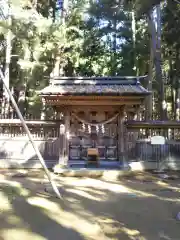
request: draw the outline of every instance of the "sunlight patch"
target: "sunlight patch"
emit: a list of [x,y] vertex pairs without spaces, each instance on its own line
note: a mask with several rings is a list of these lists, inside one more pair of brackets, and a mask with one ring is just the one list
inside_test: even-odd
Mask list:
[[12,209],[12,207],[7,196],[5,196],[1,191],[0,193],[0,200],[1,198],[0,207],[0,214],[3,212],[7,211]]
[[106,182],[101,180],[93,179],[88,178],[90,179],[86,179],[76,180],[70,181],[70,185],[72,185],[78,187],[87,187],[91,188],[92,186],[98,190],[106,190],[111,191],[117,193],[125,193],[130,192],[130,190],[129,188],[119,184]]
[[55,213],[57,214],[54,214],[50,211],[48,215],[50,217],[58,223],[63,226],[67,228],[71,228],[83,235],[89,239],[91,239],[90,237],[94,237],[93,239],[102,239],[99,237],[103,235],[102,230],[100,226],[95,220],[92,215],[87,215],[86,219],[83,218],[78,215],[73,214],[69,212],[61,211]]
[[15,228],[17,229],[7,229],[3,231],[0,232],[0,236],[2,236],[2,239],[7,239],[18,240],[22,239],[23,240],[45,240],[47,239],[43,237],[34,233],[30,232],[31,231]]
[[93,196],[94,195],[91,195],[88,193],[84,191],[76,189],[68,189],[67,192],[75,193],[76,194],[89,199],[92,200],[98,201],[102,201],[103,200],[101,196],[101,198]]
[[18,217],[14,215],[10,215],[7,220],[8,222],[9,223],[13,225],[17,225],[16,226],[22,223],[22,220]]
[[39,197],[31,197],[27,199],[27,202],[32,205],[37,206],[41,208],[43,208],[47,210],[51,210],[53,212],[59,211],[60,209],[59,205],[58,204],[48,200],[48,199],[43,198]]
[[[111,234],[118,236],[117,240],[118,239],[124,239],[124,237],[128,235],[128,239],[135,240],[147,240],[147,239],[143,237],[139,231],[135,229],[130,229],[126,227],[125,227],[124,223],[121,223],[112,219],[108,218],[105,218],[101,219],[97,219],[101,226],[105,235],[113,235]],[[126,240],[127,238],[127,237],[125,238]]]
[[0,181],[0,183],[7,184],[6,187],[8,185],[14,187],[18,187],[19,189],[22,185],[18,182],[10,180],[8,180],[4,179]]

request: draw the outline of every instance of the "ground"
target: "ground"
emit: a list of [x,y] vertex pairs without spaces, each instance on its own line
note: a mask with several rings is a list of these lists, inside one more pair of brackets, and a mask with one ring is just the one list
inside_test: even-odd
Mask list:
[[[55,198],[47,181],[42,174],[32,176],[28,175],[22,176],[5,171],[0,173],[0,199],[0,240],[31,240],[45,240],[43,239],[54,240],[107,240],[105,239],[120,240],[180,240],[180,222],[175,218],[180,209],[180,202],[179,198],[180,192],[180,180],[170,180],[166,183],[151,176],[138,175],[138,177],[123,177],[117,180],[81,178],[70,178],[54,177],[57,183],[63,196],[63,200]],[[46,191],[43,190],[46,185]]]

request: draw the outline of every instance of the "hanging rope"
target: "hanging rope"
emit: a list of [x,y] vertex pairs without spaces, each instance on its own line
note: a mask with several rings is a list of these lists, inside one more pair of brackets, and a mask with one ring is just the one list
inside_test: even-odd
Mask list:
[[115,114],[114,116],[107,120],[97,123],[92,123],[85,120],[79,117],[74,113],[71,114],[79,121],[87,125],[94,126],[101,126],[109,123],[113,121],[118,117],[119,113]]

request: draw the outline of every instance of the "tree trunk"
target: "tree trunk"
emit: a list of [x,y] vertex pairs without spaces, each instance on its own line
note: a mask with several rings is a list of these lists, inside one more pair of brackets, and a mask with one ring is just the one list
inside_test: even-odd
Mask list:
[[156,80],[158,88],[158,92],[159,100],[160,104],[158,104],[159,108],[159,112],[160,120],[164,120],[167,118],[166,109],[166,103],[164,95],[164,84],[162,76],[161,57],[161,33],[160,14],[160,8],[158,5],[157,10],[157,34],[154,20],[151,12],[148,16],[148,24],[152,42],[153,60],[154,58],[155,72]]
[[113,32],[114,30],[113,36],[112,51],[113,49],[112,60],[112,68],[111,73],[114,77],[115,76],[117,71],[116,66],[117,60],[116,60],[117,44],[117,32],[116,34],[117,27],[117,23],[116,16],[115,14],[115,19],[113,21]]
[[169,81],[171,88],[171,104],[172,102],[171,111],[171,116],[172,120],[176,120],[176,95],[175,86],[176,84],[174,75],[173,70],[173,65],[172,61],[171,50],[168,55],[169,59]]
[[178,48],[176,51],[175,67],[176,72],[175,73],[176,75],[174,81],[175,79],[175,109],[176,107],[175,114],[175,118],[176,120],[180,120],[180,91],[179,76],[178,78],[179,74],[179,61],[180,63],[179,59],[180,55],[179,50]]
[[[9,29],[8,30],[6,37],[6,58],[4,74],[5,78],[6,85],[9,89],[10,82],[9,84],[10,78],[10,70],[9,70],[11,59],[11,52],[12,48],[11,43],[12,37],[12,33],[10,29],[12,24],[11,8],[12,7],[8,6],[8,18],[7,20]],[[4,94],[2,108],[2,112],[5,118],[8,118],[9,116],[10,105],[9,96],[5,88],[4,87],[4,91],[3,89]]]
[[134,64],[133,70],[136,72],[137,75],[137,63],[136,48],[136,26],[135,13],[136,12],[132,11],[132,32],[133,46]]
[[[153,73],[153,66],[154,68],[153,59],[153,51],[151,43],[152,42],[150,39],[150,55],[149,66],[148,79],[147,88],[151,93],[152,89],[152,85]],[[147,120],[151,120],[153,116],[152,117],[153,109],[153,98],[152,94],[150,95],[146,98],[146,105],[145,118],[146,122]]]
[[52,9],[52,17],[54,23],[56,19],[56,2],[52,0],[51,0],[51,4],[50,2]]
[[159,88],[160,104],[161,102],[160,109],[160,119],[162,120],[166,120],[167,118],[167,104],[165,99],[164,84],[163,78],[162,75],[162,67],[161,62],[162,64],[161,57],[161,9],[159,4],[156,8],[157,16],[157,40],[156,57],[156,74],[157,78],[156,79],[159,83]]
[[[54,77],[55,76],[59,76],[64,74],[64,69],[63,71],[64,64],[61,64],[61,58],[60,53],[57,53],[55,60],[55,64],[54,68],[52,72],[52,76]],[[68,7],[68,0],[64,0],[63,3],[61,11],[61,22],[63,27],[65,28],[65,24],[66,18]],[[64,39],[65,37],[65,32],[63,33],[64,35]]]

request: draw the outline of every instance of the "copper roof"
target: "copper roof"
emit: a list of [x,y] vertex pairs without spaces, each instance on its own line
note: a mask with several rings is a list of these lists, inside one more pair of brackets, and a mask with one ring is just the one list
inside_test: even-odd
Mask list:
[[78,78],[80,77],[74,78],[63,77],[59,78],[55,78],[51,80],[50,85],[41,90],[40,93],[41,96],[54,95],[145,95],[149,94],[148,90],[147,90],[140,84],[139,79],[138,77],[112,77],[82,78]]

